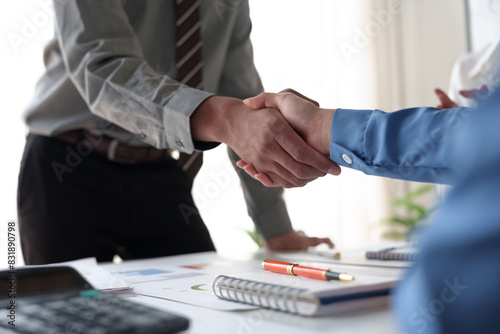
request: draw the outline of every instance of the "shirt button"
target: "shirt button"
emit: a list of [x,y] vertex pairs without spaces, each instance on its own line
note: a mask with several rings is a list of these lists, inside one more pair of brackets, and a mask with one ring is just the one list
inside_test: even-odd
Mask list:
[[145,133],[141,133],[140,136],[143,140],[144,139],[146,138],[146,134]]
[[171,153],[171,157],[176,160],[179,160],[180,156],[180,152],[176,150],[173,150]]
[[184,149],[184,145],[179,139],[176,143],[177,145],[180,149]]
[[351,157],[344,153],[342,156],[342,159],[348,164],[352,164],[353,161]]

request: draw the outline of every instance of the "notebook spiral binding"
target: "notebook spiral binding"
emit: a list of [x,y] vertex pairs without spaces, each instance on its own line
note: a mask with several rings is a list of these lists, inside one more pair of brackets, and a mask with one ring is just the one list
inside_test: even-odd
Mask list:
[[387,250],[383,251],[367,251],[366,254],[366,258],[369,259],[385,260],[402,261],[415,261],[417,256],[417,252],[408,252],[393,250]]
[[266,308],[278,310],[295,314],[299,314],[297,306],[297,300],[299,296],[305,289],[296,288],[273,284],[258,282],[250,280],[239,279],[223,275],[219,275],[215,280],[212,288],[215,295],[222,299],[239,302]]

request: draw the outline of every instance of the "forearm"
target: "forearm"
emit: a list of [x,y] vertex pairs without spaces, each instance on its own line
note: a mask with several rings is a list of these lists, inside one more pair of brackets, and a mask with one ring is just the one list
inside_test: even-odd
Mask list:
[[341,165],[359,170],[367,174],[414,181],[431,182],[452,184],[459,170],[454,164],[452,156],[455,131],[461,124],[470,111],[465,108],[448,109],[444,110],[424,107],[402,110],[391,113],[385,113],[379,110],[357,110],[337,109],[332,119],[331,128],[330,155],[331,159]]
[[240,112],[241,108],[246,108],[242,101],[235,98],[216,96],[212,96],[203,101],[193,113],[190,120],[191,133],[193,140],[211,142],[228,143],[232,137],[232,123],[236,114]]
[[111,0],[107,1],[72,1],[62,4],[55,2],[56,33],[68,75],[92,113],[136,135],[142,141],[159,148],[171,148],[190,153],[194,148],[190,132],[190,116],[200,103],[212,94],[187,87],[167,76],[158,74],[145,60],[140,42],[131,27],[121,1]]

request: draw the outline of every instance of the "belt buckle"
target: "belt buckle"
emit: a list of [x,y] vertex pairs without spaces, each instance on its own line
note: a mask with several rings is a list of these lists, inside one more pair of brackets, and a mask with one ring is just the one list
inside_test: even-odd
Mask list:
[[112,139],[109,144],[106,155],[108,160],[113,162],[127,164],[135,164],[138,162],[134,160],[128,160],[117,158],[116,155],[117,150],[120,143],[117,139]]

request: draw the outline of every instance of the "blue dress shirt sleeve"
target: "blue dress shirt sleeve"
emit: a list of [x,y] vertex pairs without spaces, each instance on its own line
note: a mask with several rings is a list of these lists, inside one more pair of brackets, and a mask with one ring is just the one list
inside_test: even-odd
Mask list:
[[452,184],[458,175],[459,171],[452,159],[454,152],[454,138],[457,130],[461,128],[465,121],[470,115],[472,109],[468,108],[441,109],[426,107],[420,107],[401,110],[389,113],[379,110],[359,110],[337,109],[334,114],[331,127],[332,139],[329,146],[331,159],[340,165],[360,170],[366,174],[382,176],[406,180]]
[[498,333],[500,326],[498,317],[500,306],[500,134],[498,127],[500,120],[500,91],[496,91],[492,97],[471,114],[470,118],[459,132],[452,144],[461,149],[456,153],[461,162],[461,170],[463,174],[444,202],[434,222],[419,237],[420,254],[415,264],[397,290],[394,307],[403,333]]

